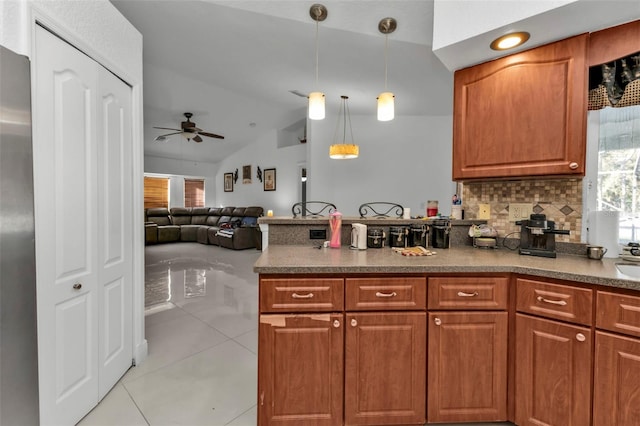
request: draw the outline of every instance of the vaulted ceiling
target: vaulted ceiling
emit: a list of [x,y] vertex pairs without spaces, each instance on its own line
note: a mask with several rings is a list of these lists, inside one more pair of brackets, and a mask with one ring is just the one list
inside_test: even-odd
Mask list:
[[[381,18],[392,17],[398,21],[397,29],[389,37],[388,60],[388,89],[396,95],[396,115],[444,115],[452,112],[452,75],[431,51],[433,0],[369,1],[323,1],[328,10],[328,18],[318,24],[319,62],[317,87],[315,83],[315,47],[316,23],[308,14],[313,1],[234,1],[112,0],[112,2],[143,35],[145,118],[145,154],[163,157],[215,162],[270,130],[284,128],[306,116],[306,99],[290,92],[305,94],[319,89],[325,93],[327,109],[338,109],[341,95],[348,95],[351,114],[376,114],[376,95],[384,90],[384,57],[385,37],[377,30]],[[224,141],[207,138],[200,144],[188,143],[176,135],[167,143],[153,142],[154,137],[163,133],[151,126],[178,127],[185,111],[194,112],[193,119],[201,129],[226,136]]]

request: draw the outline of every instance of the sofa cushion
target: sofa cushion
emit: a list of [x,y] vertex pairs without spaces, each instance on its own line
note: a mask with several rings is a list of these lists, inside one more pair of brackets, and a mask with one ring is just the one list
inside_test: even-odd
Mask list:
[[177,207],[170,208],[172,224],[175,225],[186,225],[191,224],[191,217],[192,215],[191,208]]
[[250,206],[245,209],[244,216],[246,216],[259,217],[263,215],[263,208],[258,206]]
[[221,216],[231,216],[232,214],[235,209],[235,207],[225,207],[221,210],[220,215]]
[[209,216],[208,216],[206,221],[206,225],[211,226],[217,226],[219,222],[220,216],[218,215],[211,215]]
[[180,225],[180,241],[187,242],[197,242],[197,233],[201,225]]
[[233,217],[244,217],[246,208],[242,207],[236,207],[233,211],[231,215]]
[[216,207],[215,208],[211,208],[209,212],[209,215],[221,216],[222,208]]
[[147,211],[147,221],[152,222],[160,226],[171,225],[171,220],[169,216],[169,210],[166,208],[148,208]]
[[180,226],[168,225],[166,226],[162,226],[158,227],[158,243],[171,242],[176,242],[180,240]]
[[193,208],[192,210],[191,223],[193,225],[202,225],[206,224],[207,219],[209,216],[209,208],[201,207],[197,207],[199,208]]

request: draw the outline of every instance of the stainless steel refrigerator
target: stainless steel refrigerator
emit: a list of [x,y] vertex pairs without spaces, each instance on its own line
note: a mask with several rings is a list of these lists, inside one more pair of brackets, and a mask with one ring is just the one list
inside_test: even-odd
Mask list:
[[36,279],[33,172],[32,151],[30,64],[28,58],[0,46],[0,425],[35,425],[39,424],[36,300]]

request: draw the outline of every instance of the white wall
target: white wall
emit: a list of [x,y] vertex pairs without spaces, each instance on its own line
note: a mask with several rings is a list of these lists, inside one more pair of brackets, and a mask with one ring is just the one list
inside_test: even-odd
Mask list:
[[[300,176],[298,172],[299,166],[305,162],[308,143],[288,147],[278,148],[277,131],[273,130],[264,134],[254,143],[231,155],[220,163],[216,180],[217,206],[261,206],[266,211],[273,210],[275,216],[291,216],[291,205],[299,201]],[[276,168],[276,191],[263,191],[263,185],[256,176],[257,166],[263,171],[270,168]],[[224,192],[223,185],[223,174],[233,172],[238,169],[239,178],[235,184],[233,192]],[[252,184],[242,184],[242,169],[243,165],[252,165]]]
[[333,160],[328,157],[329,146],[333,141],[337,117],[329,115],[322,121],[310,121],[308,135],[310,148],[308,171],[308,199],[333,202],[345,216],[358,216],[358,207],[364,203],[378,201],[397,203],[410,208],[413,216],[425,214],[426,200],[438,200],[441,212],[446,215],[450,214],[451,199],[456,187],[452,180],[452,116],[411,117],[398,116],[391,122],[379,122],[374,114],[370,116],[351,116],[354,140],[360,147],[360,157],[352,160]]

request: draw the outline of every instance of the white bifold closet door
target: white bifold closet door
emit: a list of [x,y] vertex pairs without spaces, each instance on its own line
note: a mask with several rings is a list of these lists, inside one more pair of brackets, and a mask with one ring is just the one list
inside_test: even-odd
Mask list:
[[75,424],[97,404],[132,364],[133,354],[132,329],[132,237],[131,88],[95,61],[45,29],[37,26],[34,56],[34,101],[33,105],[35,202],[40,416],[41,424]]

